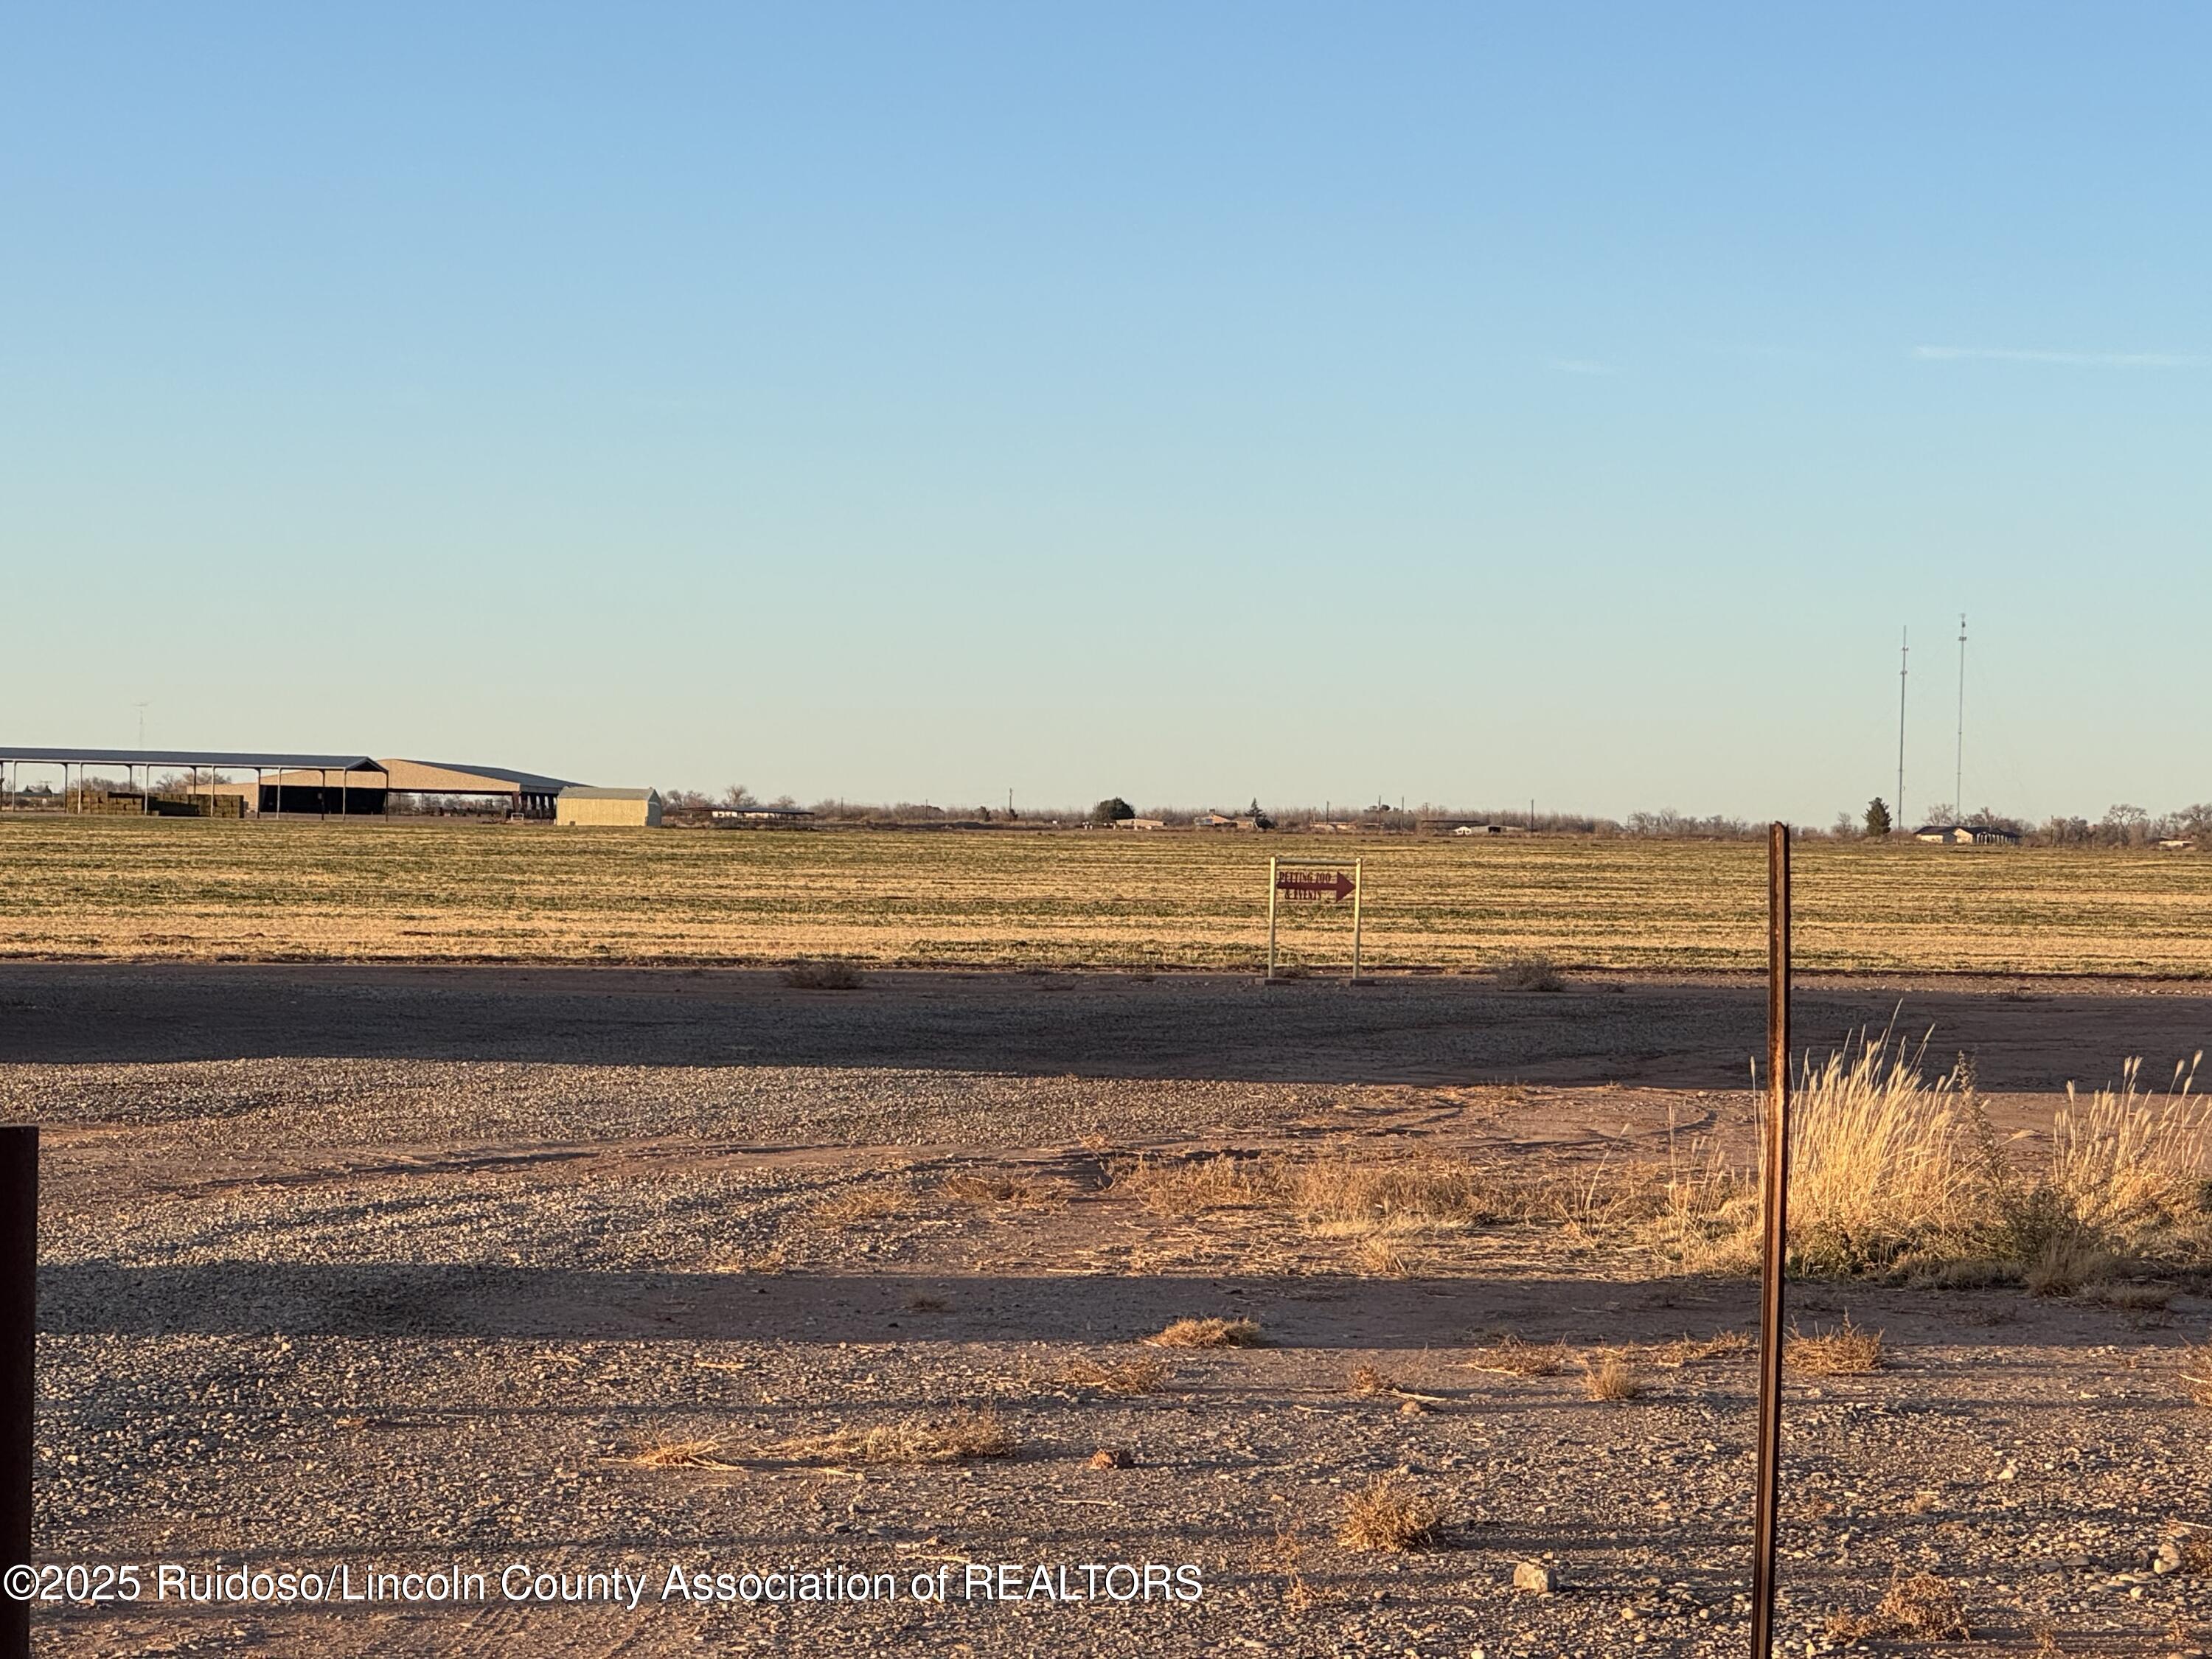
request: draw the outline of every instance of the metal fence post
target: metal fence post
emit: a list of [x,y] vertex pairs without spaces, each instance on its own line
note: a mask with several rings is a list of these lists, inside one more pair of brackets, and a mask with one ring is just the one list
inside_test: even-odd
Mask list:
[[1274,976],[1276,962],[1279,858],[1271,855],[1269,872],[1268,923],[1268,943],[1266,979],[1271,982]]
[[[0,1125],[0,1570],[32,1561],[39,1130],[35,1125]],[[21,1659],[29,1653],[29,1603],[0,1593],[0,1659]]]
[[1362,904],[1364,897],[1364,860],[1355,860],[1353,878],[1352,952],[1351,979],[1354,983],[1359,980],[1362,934]]
[[1790,830],[1779,822],[1769,827],[1768,1066],[1763,1180],[1764,1240],[1752,1634],[1752,1659],[1771,1659],[1772,1643],[1783,1373],[1784,1270],[1786,1261],[1789,1160],[1790,942]]

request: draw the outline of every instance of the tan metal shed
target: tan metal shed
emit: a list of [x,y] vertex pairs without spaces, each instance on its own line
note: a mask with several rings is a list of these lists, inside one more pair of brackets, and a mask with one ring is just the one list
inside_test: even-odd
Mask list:
[[555,802],[556,823],[593,826],[659,827],[662,822],[662,801],[656,790],[649,788],[609,788],[572,786],[561,791]]

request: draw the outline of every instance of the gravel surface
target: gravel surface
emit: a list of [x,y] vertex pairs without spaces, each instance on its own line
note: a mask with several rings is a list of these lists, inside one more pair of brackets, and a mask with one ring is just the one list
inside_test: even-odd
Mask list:
[[[1449,1149],[1574,1169],[1664,1152],[1669,1121],[1740,1138],[1750,1103],[1723,1088],[1405,1077],[1419,1045],[1401,1034],[1363,1077],[1352,1037],[1322,1033],[1336,1076],[1216,1081],[1045,1067],[1028,1003],[1139,997],[1170,1048],[1198,1048],[1247,1004],[1165,982],[1056,992],[1005,979],[1010,1038],[949,1066],[942,1007],[912,1014],[927,1060],[888,1065],[895,1013],[880,987],[781,1019],[771,988],[689,1001],[623,989],[599,1012],[599,1054],[560,1010],[587,990],[479,981],[441,1015],[434,985],[392,990],[392,1054],[280,1053],[237,1040],[286,983],[270,976],[210,1033],[125,977],[37,980],[44,1058],[27,1060],[12,1017],[0,1106],[45,1121],[39,1548],[43,1559],[289,1570],[484,1573],[483,1600],[436,1605],[64,1607],[37,1613],[40,1652],[686,1654],[705,1647],[822,1652],[1737,1655],[1744,1644],[1753,1366],[1741,1344],[1679,1346],[1751,1328],[1749,1285],[1662,1277],[1622,1241],[1562,1224],[1477,1229],[1438,1243],[1402,1275],[1363,1272],[1347,1243],[1285,1215],[1156,1212],[1109,1178],[1131,1152]],[[1792,1380],[1783,1625],[1790,1652],[1838,1650],[1901,1574],[1942,1578],[1984,1649],[2172,1655],[2212,1644],[2212,1412],[2188,1400],[2181,1351],[2212,1329],[2205,1284],[2175,1280],[2133,1302],[1809,1285],[1792,1291],[1800,1321],[1881,1329],[1889,1358],[1871,1375]],[[797,1568],[896,1574],[893,1600],[705,1604],[663,1595],[672,1566],[713,1574]],[[810,1438],[995,1413],[1011,1455],[911,1467],[808,1451]],[[1350,1494],[1394,1472],[1445,1511],[1430,1547],[1397,1556],[1350,1550],[1334,1535]],[[1084,1589],[1085,1563],[1196,1568],[1198,1600],[963,1595],[966,1573],[1016,1563],[1021,1588]],[[503,1601],[499,1575],[508,1567],[641,1577],[640,1606]],[[1171,1319],[1193,1315],[1256,1319],[1264,1346],[1207,1352],[1145,1346]],[[552,1009],[551,1057],[455,1056],[455,1034],[479,1020],[501,1041]],[[727,1042],[731,1021],[814,1058],[671,1061],[670,1046]],[[1646,1389],[1626,1401],[1589,1399],[1581,1361],[1626,1353]],[[1504,1334],[1562,1354],[1551,1375],[1499,1369]],[[851,1060],[827,1064],[836,1019],[859,1022]],[[1514,1589],[1520,1562],[1549,1566],[1554,1593]],[[1117,1396],[1110,1379],[1150,1359],[1143,1392]],[[943,1568],[952,1592],[942,1606],[909,1592]],[[1376,1018],[1346,994],[1302,1006]],[[640,1454],[690,1443],[695,1456],[656,1467]]]

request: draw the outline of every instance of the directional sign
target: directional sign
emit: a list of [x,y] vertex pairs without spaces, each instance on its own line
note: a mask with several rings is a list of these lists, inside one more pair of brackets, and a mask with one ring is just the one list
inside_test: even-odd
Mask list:
[[1278,869],[1275,883],[1276,890],[1286,900],[1317,902],[1322,901],[1340,902],[1354,892],[1356,884],[1352,878],[1343,872],[1293,868]]
[[1360,983],[1362,908],[1364,897],[1364,860],[1353,859],[1348,872],[1331,859],[1297,860],[1275,856],[1269,859],[1267,977],[1271,983],[1277,979],[1278,910],[1282,902],[1339,903],[1348,896],[1352,901],[1352,982]]

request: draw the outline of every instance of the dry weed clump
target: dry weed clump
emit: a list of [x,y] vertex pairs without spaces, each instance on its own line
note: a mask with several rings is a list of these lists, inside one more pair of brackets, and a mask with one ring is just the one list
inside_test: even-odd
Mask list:
[[1702,1340],[1686,1335],[1644,1350],[1644,1357],[1653,1363],[1673,1370],[1708,1361],[1737,1358],[1749,1352],[1753,1340],[1748,1334],[1736,1330],[1723,1330]]
[[2122,1264],[2112,1253],[2100,1247],[2087,1234],[2052,1239],[2024,1270],[2022,1282],[2032,1296],[2069,1298],[2085,1288],[2106,1282],[2119,1271]]
[[1350,1497],[1338,1536],[1350,1548],[1370,1552],[1401,1553],[1432,1543],[1445,1517],[1441,1505],[1416,1490],[1400,1475],[1381,1476]]
[[1571,1357],[1563,1341],[1547,1345],[1533,1344],[1510,1332],[1480,1352],[1481,1358],[1462,1362],[1467,1369],[1525,1377],[1557,1376],[1567,1369]]
[[1493,980],[1500,989],[1516,992],[1559,993],[1566,989],[1565,981],[1553,963],[1545,955],[1533,954],[1506,959],[1494,970]]
[[1066,1201],[1069,1194],[1065,1185],[1024,1176],[996,1174],[968,1170],[947,1176],[936,1188],[938,1197],[978,1208],[1051,1209]]
[[1884,1333],[1855,1327],[1847,1311],[1838,1328],[1806,1334],[1793,1325],[1784,1344],[1784,1362],[1789,1368],[1813,1376],[1866,1375],[1881,1369],[1885,1358]]
[[1012,1432],[996,1413],[987,1411],[936,1419],[910,1419],[893,1425],[786,1439],[763,1449],[763,1455],[780,1462],[815,1464],[927,1465],[1003,1457],[1012,1455],[1016,1443]]
[[1147,1340],[1156,1346],[1205,1349],[1261,1346],[1263,1340],[1259,1322],[1249,1318],[1188,1317],[1177,1319]]
[[2184,1348],[2183,1354],[2182,1381],[2185,1388],[2196,1404],[2212,1409],[2212,1343]]
[[649,1468],[684,1468],[715,1471],[734,1471],[742,1466],[726,1458],[724,1448],[720,1441],[710,1438],[673,1442],[647,1448],[630,1459],[636,1466]]
[[[1818,1066],[1807,1061],[1793,1109],[1790,1242],[1795,1267],[1811,1274],[1880,1276],[1929,1287],[2023,1282],[2043,1295],[2065,1295],[2111,1277],[2132,1260],[2200,1262],[2212,1258],[2212,1213],[2204,1202],[2212,1169],[2212,1106],[2194,1092],[2195,1060],[2179,1067],[2163,1095],[2144,1090],[2136,1061],[2125,1065],[2120,1085],[2082,1099],[2072,1091],[2056,1119],[2050,1152],[2039,1158],[1995,1133],[1965,1066],[1930,1078],[1924,1050],[1893,1042],[1887,1034],[1863,1038]],[[1738,1272],[1755,1267],[1759,1232],[1759,1195],[1748,1177],[1708,1163],[1703,1169],[1671,1170],[1666,1206],[1649,1234],[1662,1253],[1690,1270]]]
[[1971,1632],[1956,1592],[1948,1582],[1929,1573],[1893,1578],[1889,1589],[1873,1613],[1859,1616],[1838,1611],[1828,1616],[1825,1632],[1832,1642],[1852,1643],[1868,1639],[1884,1641],[1910,1640],[1930,1642],[1971,1639]]
[[808,1225],[835,1230],[896,1215],[904,1207],[909,1194],[902,1188],[878,1186],[850,1188],[819,1200],[805,1211],[802,1218]]
[[1173,1377],[1172,1368],[1156,1358],[1142,1356],[1103,1365],[1081,1360],[1063,1369],[1057,1379],[1062,1385],[1089,1389],[1103,1395],[1119,1398],[1136,1397],[1157,1391]]
[[788,965],[781,973],[781,983],[792,988],[823,991],[850,991],[860,988],[863,982],[860,971],[850,963],[833,960],[805,960]]
[[1644,1397],[1650,1390],[1633,1362],[1621,1353],[1601,1355],[1588,1365],[1583,1387],[1587,1397],[1596,1401],[1626,1402]]
[[1399,1385],[1396,1382],[1371,1364],[1364,1364],[1352,1370],[1347,1378],[1346,1391],[1356,1397],[1370,1398],[1396,1393]]
[[1889,1633],[1921,1641],[1968,1640],[1972,1635],[1959,1596],[1950,1583],[1938,1577],[1923,1573],[1896,1580],[1877,1608],[1877,1616],[1886,1622]]

